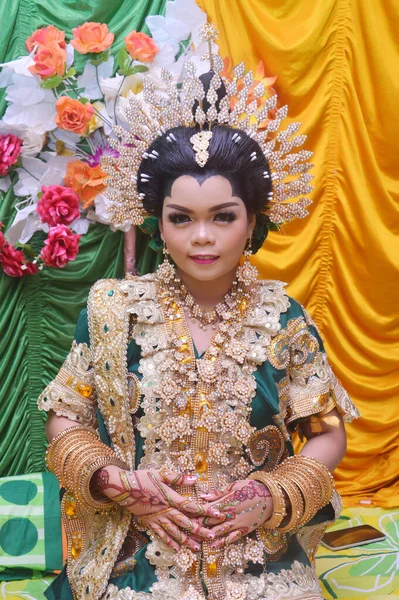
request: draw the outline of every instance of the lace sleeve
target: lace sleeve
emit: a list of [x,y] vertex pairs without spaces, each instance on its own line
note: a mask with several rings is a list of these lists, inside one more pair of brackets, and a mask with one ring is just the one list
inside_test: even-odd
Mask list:
[[279,390],[280,402],[283,409],[283,418],[287,427],[292,428],[295,422],[317,414],[326,413],[336,407],[342,415],[344,420],[349,422],[360,416],[358,411],[334,373],[328,361],[320,335],[315,325],[304,309],[303,316],[292,321],[292,331],[289,337],[289,363],[286,377],[281,381]]
[[[95,427],[97,406],[91,355],[91,351],[87,343],[74,340],[70,352],[54,380],[47,386],[38,399],[38,409],[47,411],[52,410],[58,415],[80,423],[84,425]],[[79,324],[85,320],[88,325],[85,311],[79,320]],[[77,339],[85,339],[85,335],[78,334]]]

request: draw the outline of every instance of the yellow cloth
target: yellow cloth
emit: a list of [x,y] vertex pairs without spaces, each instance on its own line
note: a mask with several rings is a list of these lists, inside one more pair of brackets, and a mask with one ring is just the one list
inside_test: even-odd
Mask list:
[[386,536],[384,540],[337,551],[332,551],[320,545],[316,555],[316,571],[319,578],[325,600],[351,600],[355,598],[363,600],[399,600],[399,565],[397,559],[397,555],[399,547],[399,511],[390,509],[352,507],[344,510],[340,518],[328,530],[338,530],[350,528],[365,524],[371,525]]
[[274,85],[282,105],[289,104],[289,118],[304,123],[299,133],[308,133],[306,148],[314,151],[315,190],[309,218],[286,225],[281,232],[272,234],[254,260],[264,277],[290,282],[289,293],[304,304],[320,328],[333,367],[362,414],[362,418],[348,427],[348,452],[336,473],[338,486],[347,503],[365,500],[387,507],[399,504],[399,405],[398,232],[399,228],[398,207],[399,184],[397,179],[399,126],[397,107],[399,5],[396,0],[369,2],[353,0],[197,0],[220,31],[219,45],[222,56],[230,56],[234,64],[245,61],[247,67],[255,70],[260,60],[264,62],[266,76],[279,75]]

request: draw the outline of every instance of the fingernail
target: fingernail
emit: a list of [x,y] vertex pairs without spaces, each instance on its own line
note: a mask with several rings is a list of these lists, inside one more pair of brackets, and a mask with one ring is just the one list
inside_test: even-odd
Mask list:
[[209,548],[213,548],[214,549],[218,547],[218,543],[216,542],[215,542],[209,546],[211,547]]
[[213,511],[213,516],[218,517],[220,517],[221,513],[218,511]]
[[192,481],[190,482],[194,482],[198,479],[197,478],[196,476],[189,475],[191,476],[187,476],[187,480]]
[[212,494],[208,493],[204,493],[200,495],[204,498],[208,498],[212,496]]
[[212,539],[216,538],[215,537],[215,534],[212,532],[209,533],[209,538]]
[[200,549],[200,546],[198,545],[194,545],[194,549],[197,551],[201,550]]

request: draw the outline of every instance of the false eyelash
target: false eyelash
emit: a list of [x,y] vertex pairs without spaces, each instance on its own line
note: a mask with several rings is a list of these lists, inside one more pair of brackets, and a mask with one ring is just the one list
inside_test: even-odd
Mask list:
[[[176,224],[187,222],[188,221],[180,219],[189,219],[189,215],[181,213],[170,213],[168,216],[168,220],[173,223]],[[229,211],[221,212],[215,214],[214,218],[222,216],[226,218],[220,221],[229,223],[234,221],[238,218],[235,212]]]

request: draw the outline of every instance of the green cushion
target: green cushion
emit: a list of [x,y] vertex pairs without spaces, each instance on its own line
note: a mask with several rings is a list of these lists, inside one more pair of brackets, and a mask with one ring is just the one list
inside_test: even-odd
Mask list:
[[46,473],[0,478],[0,581],[5,580],[37,576],[37,572],[60,570],[63,566],[61,520],[59,497],[59,483],[53,474]]

